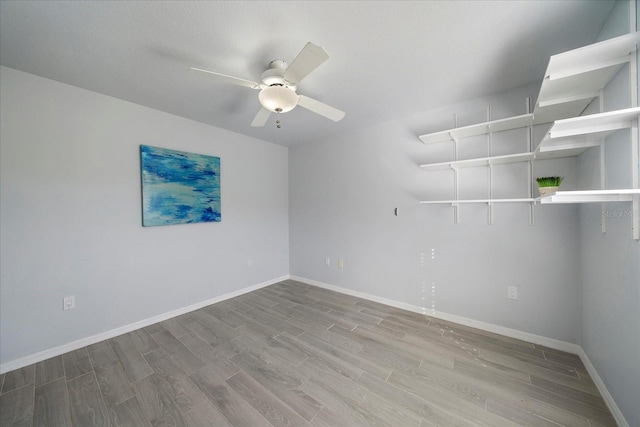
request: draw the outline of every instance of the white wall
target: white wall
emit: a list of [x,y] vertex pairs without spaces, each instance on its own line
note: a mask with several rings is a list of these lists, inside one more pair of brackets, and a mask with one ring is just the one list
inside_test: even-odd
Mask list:
[[[0,139],[1,205],[0,360],[3,365],[22,357],[283,276],[288,275],[288,149],[102,95],[3,67],[0,71],[1,130]],[[138,147],[144,144],[221,157],[222,176],[222,222],[142,228],[141,219],[140,159]],[[62,298],[75,294],[77,309],[62,312]],[[248,258],[253,259],[253,268],[248,269]]]
[[[632,208],[631,203],[608,203],[602,212],[599,205],[583,205],[579,209],[581,258],[580,263],[580,279],[583,289],[583,329],[582,346],[629,424],[633,426],[640,426],[640,409],[637,404],[640,393],[640,281],[640,243],[632,238],[631,224]],[[605,141],[606,176],[608,188],[625,188],[631,186],[631,159],[630,130],[626,129],[617,132]],[[604,92],[604,111],[629,107],[631,102],[629,87],[629,67],[625,66],[607,86]],[[594,148],[583,154],[579,160],[580,183],[585,188],[598,188],[600,181],[600,159],[599,148]],[[603,40],[629,32],[629,4],[621,1],[614,10],[599,39]],[[601,233],[601,219],[604,215],[606,223],[606,233]]]
[[[577,344],[580,334],[580,289],[578,285],[577,208],[572,206],[535,206],[535,226],[529,226],[529,204],[500,205],[496,207],[494,225],[487,225],[487,209],[485,205],[463,206],[460,212],[461,224],[453,224],[452,206],[419,205],[418,200],[452,198],[452,171],[426,172],[417,167],[421,163],[451,160],[451,145],[424,146],[416,135],[452,127],[452,113],[457,113],[459,126],[486,120],[486,105],[493,106],[493,119],[525,113],[525,97],[537,95],[537,84],[494,96],[419,114],[402,121],[389,122],[323,143],[293,148],[290,153],[290,228],[291,274],[431,310],[456,315]],[[494,197],[528,197],[526,164],[496,166],[494,177],[497,181]],[[460,179],[461,198],[486,198],[487,170],[466,170]],[[575,159],[544,161],[537,166],[537,175],[558,173],[566,177],[566,189],[576,185]],[[494,155],[526,150],[526,134],[523,129],[494,136]],[[460,158],[485,155],[486,137],[462,142]],[[519,287],[519,301],[505,298],[508,284]],[[344,259],[344,268],[337,268],[337,259]],[[324,265],[325,256],[331,259],[331,266]],[[537,128],[536,138],[544,132]],[[396,206],[401,214],[394,216]],[[430,256],[435,248],[435,260]]]

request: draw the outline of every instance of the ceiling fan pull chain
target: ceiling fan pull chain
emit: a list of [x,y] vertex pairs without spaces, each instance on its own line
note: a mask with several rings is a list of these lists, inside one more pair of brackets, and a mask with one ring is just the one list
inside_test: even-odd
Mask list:
[[276,121],[276,126],[277,128],[281,128],[281,122],[279,118],[279,115],[282,110],[281,108],[276,108],[276,112],[277,116]]

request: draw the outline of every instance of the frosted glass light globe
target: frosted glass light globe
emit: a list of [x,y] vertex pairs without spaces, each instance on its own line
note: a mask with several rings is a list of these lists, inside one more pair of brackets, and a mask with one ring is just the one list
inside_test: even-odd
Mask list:
[[298,96],[293,90],[285,86],[275,85],[262,89],[258,96],[261,104],[264,108],[272,112],[280,112],[282,113],[290,111],[298,104]]

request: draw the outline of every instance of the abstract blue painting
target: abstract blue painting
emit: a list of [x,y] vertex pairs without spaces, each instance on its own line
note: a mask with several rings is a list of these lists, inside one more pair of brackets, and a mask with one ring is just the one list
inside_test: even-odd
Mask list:
[[220,158],[143,145],[140,148],[141,161],[143,212],[143,226],[154,226],[186,223],[209,222],[221,222]]

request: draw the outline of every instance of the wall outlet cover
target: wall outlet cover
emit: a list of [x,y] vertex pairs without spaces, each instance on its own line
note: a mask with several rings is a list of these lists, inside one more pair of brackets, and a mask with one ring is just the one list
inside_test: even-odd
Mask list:
[[69,296],[63,298],[63,310],[67,310],[75,308],[75,296]]

